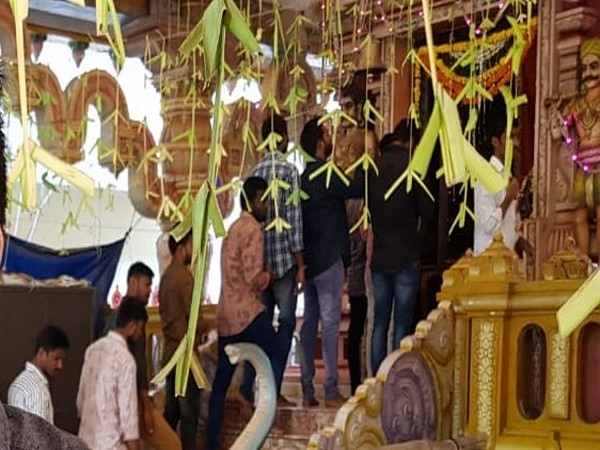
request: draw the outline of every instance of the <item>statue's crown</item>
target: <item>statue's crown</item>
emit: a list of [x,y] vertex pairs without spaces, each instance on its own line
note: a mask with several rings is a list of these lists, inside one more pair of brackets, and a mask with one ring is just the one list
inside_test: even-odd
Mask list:
[[600,57],[600,38],[590,38],[585,41],[581,44],[580,51],[580,56],[582,59],[590,55],[594,55]]

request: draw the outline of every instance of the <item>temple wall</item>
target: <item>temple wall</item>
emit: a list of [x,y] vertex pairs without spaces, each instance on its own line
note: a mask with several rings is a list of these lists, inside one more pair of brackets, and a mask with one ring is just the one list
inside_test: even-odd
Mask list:
[[533,216],[523,223],[523,234],[535,247],[535,262],[533,271],[527,275],[531,279],[541,279],[542,265],[551,255],[564,248],[572,233],[574,204],[571,200],[571,189],[573,165],[571,161],[571,152],[566,146],[552,139],[550,131],[550,105],[558,96],[569,97],[578,91],[578,56],[580,44],[588,37],[594,34],[600,13],[596,0],[586,3],[590,6],[582,6],[583,2],[563,2],[556,0],[548,0],[539,3],[538,10],[539,23],[537,57],[538,64],[537,93],[536,103],[527,107],[536,107],[536,120],[534,158],[534,181],[535,203]]

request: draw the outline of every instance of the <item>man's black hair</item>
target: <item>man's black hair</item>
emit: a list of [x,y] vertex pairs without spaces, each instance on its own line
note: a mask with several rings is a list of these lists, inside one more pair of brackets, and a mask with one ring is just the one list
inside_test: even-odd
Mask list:
[[128,271],[127,278],[128,283],[130,279],[135,278],[146,277],[152,280],[154,276],[154,272],[147,265],[142,262],[137,262],[133,263],[130,267]]
[[249,203],[251,204],[256,199],[259,194],[261,195],[267,190],[268,186],[267,182],[262,178],[253,176],[248,178],[247,178],[243,185],[243,191],[240,195],[240,201],[241,207],[244,211],[248,211],[251,209]]
[[389,133],[384,135],[381,140],[379,144],[379,149],[380,153],[385,153],[390,150],[395,148],[396,149],[404,149],[404,150],[408,149],[407,143],[401,141],[395,133]]
[[316,151],[318,142],[323,138],[324,134],[322,127],[319,123],[320,117],[316,117],[308,121],[305,125],[301,133],[300,140],[300,144],[303,150],[312,157],[316,157]]
[[132,321],[143,321],[145,324],[148,320],[148,316],[146,308],[144,304],[130,296],[124,296],[117,312],[116,323],[116,328],[122,328]]
[[35,343],[35,354],[40,349],[41,349],[47,352],[58,349],[68,350],[70,346],[70,343],[68,338],[63,330],[56,326],[51,325],[47,326],[37,335]]
[[263,122],[261,132],[263,141],[267,139],[269,135],[273,132],[283,137],[284,138],[288,136],[287,123],[285,119],[281,115],[273,113],[266,118]]
[[[484,143],[484,151],[483,155],[487,160],[493,155],[495,150],[492,142],[493,138],[500,139],[502,135],[506,132],[507,123],[506,118],[505,111],[501,111],[495,114],[490,114],[485,124],[484,133],[485,138]],[[513,129],[518,128],[519,124],[518,120],[514,119],[512,126]]]
[[[188,239],[192,238],[192,230],[191,230],[178,242],[176,241],[174,237],[170,234],[169,235],[169,239],[168,243],[170,252],[173,255],[177,249],[180,245],[184,245]],[[176,228],[177,224],[176,226],[173,228]]]
[[395,127],[393,133],[402,143],[408,145],[410,141],[414,142],[418,142],[420,138],[420,134],[418,129],[414,121],[405,118],[401,119]]

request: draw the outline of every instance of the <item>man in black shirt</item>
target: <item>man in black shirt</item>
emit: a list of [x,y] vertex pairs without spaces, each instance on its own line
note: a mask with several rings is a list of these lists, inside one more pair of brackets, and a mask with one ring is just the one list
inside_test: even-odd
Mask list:
[[388,330],[392,309],[394,313],[394,324],[393,347],[398,348],[402,338],[410,333],[420,276],[421,238],[434,215],[434,205],[422,188],[415,184],[409,193],[404,184],[400,185],[388,200],[384,200],[384,194],[398,177],[404,172],[408,165],[411,151],[414,147],[417,131],[405,118],[396,128],[394,133],[384,136],[380,144],[380,156],[375,160],[380,174],[371,173],[369,177],[369,209],[371,216],[373,235],[373,251],[371,265],[373,288],[375,302],[373,331],[371,345],[371,358],[372,370],[374,375],[387,354]]
[[326,182],[327,176],[325,172],[310,180],[311,175],[326,163],[332,152],[332,138],[326,124],[319,125],[317,117],[306,124],[301,135],[301,147],[316,160],[308,163],[301,177],[301,187],[310,197],[302,203],[304,250],[304,259],[306,267],[305,299],[304,318],[300,333],[302,353],[301,366],[301,379],[303,394],[303,405],[309,407],[319,406],[315,398],[313,381],[315,373],[314,352],[319,323],[321,320],[322,345],[326,376],[325,385],[325,406],[339,407],[345,400],[338,391],[338,345],[344,277],[344,259],[347,264],[350,253],[349,231],[345,205],[345,200],[349,198],[361,198],[364,193],[364,174],[357,173],[354,181],[348,187],[333,173],[328,187]]

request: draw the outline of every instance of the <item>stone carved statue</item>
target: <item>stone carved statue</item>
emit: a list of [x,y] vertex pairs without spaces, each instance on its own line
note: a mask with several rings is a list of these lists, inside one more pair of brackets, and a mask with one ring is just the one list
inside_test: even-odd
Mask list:
[[[574,164],[573,193],[573,199],[577,205],[574,220],[574,230],[576,241],[583,254],[590,255],[590,233],[589,216],[594,215],[598,223],[600,218],[600,38],[592,38],[583,42],[580,49],[581,73],[581,81],[585,92],[566,100],[560,99],[555,102],[553,113],[552,134],[555,139],[563,138],[567,144],[573,146],[572,160]],[[600,258],[600,227],[596,225],[596,243],[597,253]]]

